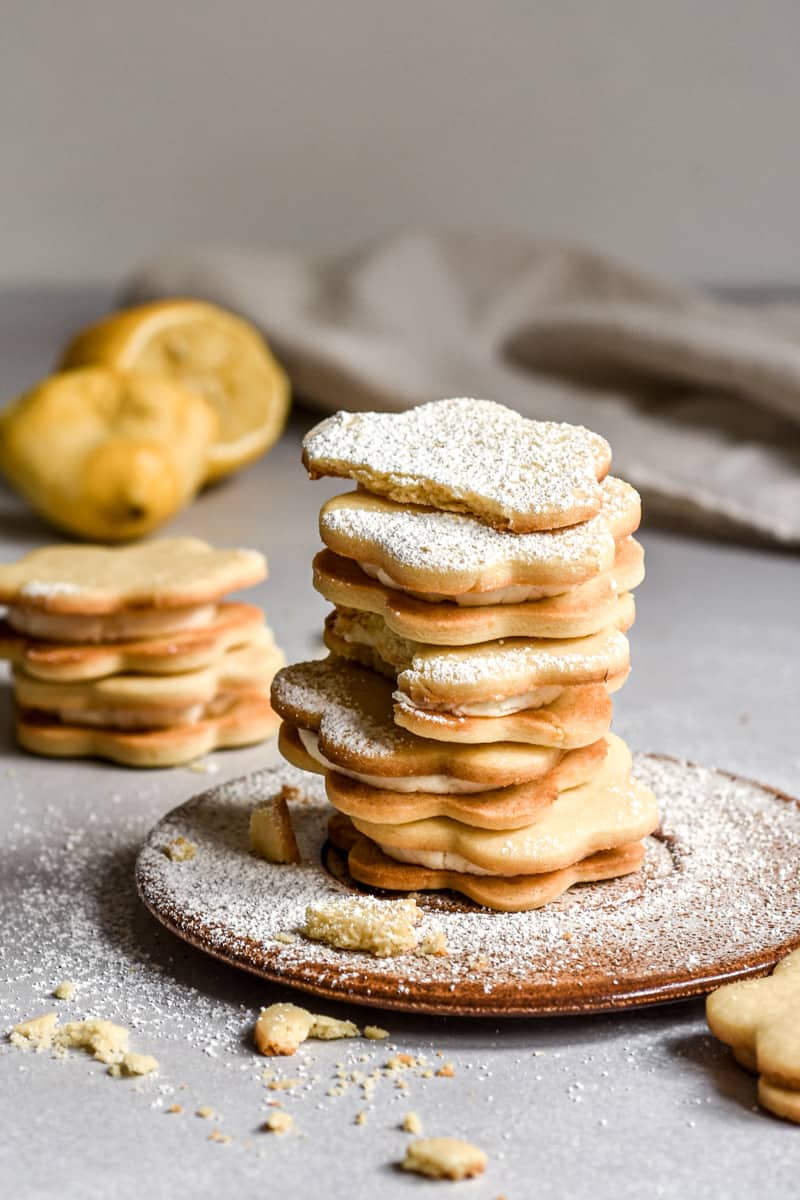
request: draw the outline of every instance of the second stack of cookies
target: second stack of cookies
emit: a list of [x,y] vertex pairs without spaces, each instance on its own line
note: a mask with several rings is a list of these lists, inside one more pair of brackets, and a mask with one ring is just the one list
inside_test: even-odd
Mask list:
[[[326,503],[319,524],[326,547],[314,560],[314,586],[335,605],[324,630],[330,659],[288,667],[276,678],[272,704],[284,719],[281,748],[295,764],[326,773],[329,799],[343,818],[333,823],[334,836],[349,850],[350,873],[361,882],[386,890],[454,889],[493,909],[536,908],[577,882],[627,874],[643,862],[642,840],[659,822],[654,796],[631,777],[631,754],[611,732],[611,693],[624,683],[630,666],[626,632],[635,617],[631,592],[643,578],[643,552],[633,537],[641,512],[635,489],[608,475],[608,444],[586,430],[527,421],[488,401],[457,400],[428,404],[407,414],[340,414],[312,430],[306,441],[306,463],[312,474],[350,474],[362,487]],[[538,470],[537,486],[506,487],[504,478]]]
[[8,606],[0,629],[0,657],[12,661],[17,739],[29,751],[52,757],[100,757],[137,767],[173,766],[190,761],[213,750],[256,743],[273,734],[277,721],[268,699],[271,681],[284,660],[259,607],[223,599],[232,591],[255,584],[266,576],[266,560],[252,550],[217,550],[196,538],[156,540],[136,547],[54,546],[35,551],[16,563],[0,565],[0,602]]

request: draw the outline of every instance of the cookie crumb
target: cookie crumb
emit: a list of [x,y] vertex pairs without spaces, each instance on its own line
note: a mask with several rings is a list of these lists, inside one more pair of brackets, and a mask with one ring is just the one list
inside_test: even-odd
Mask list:
[[401,1126],[402,1130],[408,1133],[417,1135],[422,1132],[422,1123],[417,1113],[413,1111],[405,1113]]
[[276,934],[274,940],[283,944],[290,945],[295,943],[297,939],[294,935],[286,931],[281,931]]
[[54,997],[61,1000],[68,1001],[74,998],[76,991],[76,985],[71,981],[66,980],[59,983],[55,988],[53,992]]
[[233,1139],[231,1135],[225,1134],[217,1128],[214,1128],[208,1136],[206,1140],[219,1144],[227,1145],[231,1143]]
[[455,1070],[452,1063],[447,1062],[442,1065],[435,1073],[437,1077],[451,1078],[455,1076]]
[[418,953],[423,956],[430,957],[447,957],[449,953],[447,946],[446,937],[443,930],[434,930],[423,938],[419,946]]
[[182,1114],[184,1110],[183,1111],[183,1106],[177,1103],[174,1103],[165,1110],[167,1114]]
[[126,1076],[141,1076],[149,1074],[157,1070],[159,1065],[154,1056],[132,1052],[126,1052],[119,1061],[111,1064],[109,1068],[109,1074],[115,1077]]
[[196,844],[186,839],[182,836],[178,836],[166,844],[163,848],[163,853],[171,860],[177,862],[182,862],[189,861],[195,858],[198,848]]
[[377,1026],[370,1025],[365,1027],[364,1032],[364,1036],[370,1040],[382,1040],[387,1038],[390,1036],[389,1031]]
[[309,1037],[324,1040],[331,1040],[356,1037],[360,1036],[360,1029],[351,1021],[337,1019],[322,1015],[315,1015],[312,1027],[309,1033]]
[[296,1078],[285,1078],[287,1079],[270,1080],[267,1085],[268,1089],[272,1091],[291,1090],[301,1085],[301,1080]]
[[356,1115],[354,1119],[354,1124],[361,1126],[365,1125],[367,1121],[367,1114],[366,1110],[360,1110]]
[[196,1111],[195,1115],[202,1119],[211,1119],[214,1115],[214,1110],[209,1106],[201,1106]]
[[473,1177],[483,1173],[488,1161],[485,1153],[477,1147],[465,1141],[448,1137],[435,1137],[413,1141],[407,1146],[405,1157],[400,1165],[405,1170],[410,1171],[432,1178],[455,1180],[460,1180]]
[[288,1113],[279,1109],[275,1109],[270,1115],[264,1123],[262,1128],[266,1131],[278,1134],[283,1134],[289,1131],[293,1127],[294,1123],[293,1117]]

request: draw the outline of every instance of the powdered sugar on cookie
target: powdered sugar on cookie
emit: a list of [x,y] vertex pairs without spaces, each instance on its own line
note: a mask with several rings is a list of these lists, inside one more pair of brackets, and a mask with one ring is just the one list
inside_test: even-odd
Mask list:
[[305,438],[303,460],[312,478],[328,475],[353,478],[370,491],[406,503],[427,504],[441,509],[469,513],[499,528],[520,532],[569,526],[596,515],[602,503],[598,480],[606,476],[612,456],[607,441],[581,426],[528,420],[509,408],[487,400],[456,398],[424,404],[403,413],[338,413],[317,425]]

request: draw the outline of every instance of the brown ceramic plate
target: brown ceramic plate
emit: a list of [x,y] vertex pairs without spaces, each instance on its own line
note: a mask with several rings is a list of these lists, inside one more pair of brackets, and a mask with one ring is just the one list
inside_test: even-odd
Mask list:
[[[655,790],[663,816],[662,829],[649,841],[643,870],[619,880],[579,885],[552,904],[530,913],[502,914],[481,909],[446,893],[422,895],[423,925],[444,927],[450,955],[439,958],[407,956],[383,959],[313,943],[298,935],[308,903],[357,891],[340,856],[326,841],[327,805],[322,781],[286,765],[211,789],[172,811],[150,832],[137,861],[136,876],[141,898],[156,918],[185,941],[219,959],[266,979],[325,997],[402,1011],[482,1016],[543,1016],[632,1008],[702,994],[725,981],[766,972],[783,954],[800,943],[800,803],[769,788],[725,773],[654,756],[637,755],[635,774]],[[300,866],[275,866],[254,857],[248,850],[248,819],[252,803],[288,783],[302,790],[302,797],[290,805],[303,860]],[[196,857],[184,862],[171,861],[163,847],[179,835],[196,844]]]

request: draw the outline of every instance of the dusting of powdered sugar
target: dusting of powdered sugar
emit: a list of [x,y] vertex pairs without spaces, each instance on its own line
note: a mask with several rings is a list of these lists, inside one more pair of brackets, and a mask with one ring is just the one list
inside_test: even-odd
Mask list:
[[[579,886],[547,907],[527,913],[506,914],[424,898],[426,914],[446,931],[448,957],[379,959],[310,942],[298,935],[307,905],[353,892],[327,872],[321,860],[329,809],[321,780],[286,766],[217,788],[168,815],[149,835],[137,865],[139,885],[149,906],[182,933],[231,960],[248,963],[274,978],[321,987],[330,994],[364,1002],[459,1009],[460,988],[470,988],[469,1011],[558,1009],[561,989],[583,990],[586,1001],[607,1007],[616,995],[663,985],[665,980],[698,981],[742,969],[744,963],[765,964],[800,937],[800,807],[767,789],[708,769],[637,754],[635,775],[656,793],[663,818],[662,831],[648,841],[644,869],[621,879]],[[248,853],[248,815],[255,800],[287,784],[301,790],[300,798],[289,802],[303,861],[299,866],[271,866]],[[163,854],[163,846],[179,835],[198,846],[192,861],[178,864]]]
[[400,501],[434,503],[435,507],[470,512],[499,525],[519,531],[568,525],[597,513],[602,499],[597,477],[606,473],[612,456],[607,441],[582,426],[532,420],[490,400],[455,398],[426,403],[401,413],[338,413],[315,426],[304,438],[304,462],[312,475],[343,475],[361,482],[367,489]]
[[327,546],[343,556],[370,563],[403,581],[406,572],[413,572],[411,583],[420,588],[427,580],[434,590],[453,589],[460,591],[484,587],[488,581],[493,588],[514,584],[576,584],[612,566],[616,539],[629,534],[638,522],[639,500],[633,488],[622,480],[607,478],[601,486],[602,508],[597,516],[568,528],[520,534],[499,531],[469,516],[406,506],[356,492],[332,499],[320,512],[320,533]]

